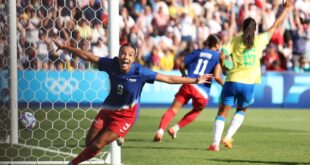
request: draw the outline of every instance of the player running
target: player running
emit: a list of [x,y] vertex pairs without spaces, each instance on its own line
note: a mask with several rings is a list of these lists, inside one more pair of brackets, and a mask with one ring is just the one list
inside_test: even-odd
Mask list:
[[96,156],[99,151],[104,147],[120,137],[124,137],[131,128],[136,118],[137,110],[142,89],[145,83],[152,83],[155,81],[165,82],[171,84],[194,83],[202,84],[203,83],[208,83],[214,77],[210,74],[201,75],[197,78],[191,78],[169,75],[165,75],[157,73],[134,62],[136,57],[137,51],[135,47],[128,43],[120,47],[119,56],[112,59],[108,58],[101,58],[83,50],[63,45],[61,45],[58,41],[54,40],[55,45],[60,49],[66,50],[76,55],[84,60],[97,64],[100,71],[104,71],[109,75],[110,85],[110,92],[106,99],[104,100],[102,108],[97,115],[92,124],[86,136],[86,148],[68,164],[76,165],[91,158]]
[[255,84],[259,84],[261,80],[260,60],[263,51],[269,42],[270,38],[277,28],[281,26],[285,19],[287,14],[290,10],[292,4],[291,0],[288,0],[284,5],[282,13],[276,20],[274,24],[265,32],[261,34],[255,35],[257,25],[254,19],[248,18],[243,21],[243,34],[240,35],[233,38],[227,45],[223,46],[220,60],[223,71],[227,69],[224,64],[225,55],[232,57],[233,67],[228,73],[226,80],[221,93],[221,100],[217,116],[215,120],[213,134],[213,143],[209,146],[208,150],[213,151],[220,151],[219,147],[224,127],[228,112],[236,101],[237,103],[236,112],[226,135],[221,142],[230,150],[232,147],[232,137],[236,132],[243,122],[245,113],[250,104],[252,104],[254,100],[254,92]]
[[[160,122],[159,129],[154,137],[154,141],[158,142],[162,141],[164,131],[172,120],[176,114],[191,98],[192,100],[193,109],[184,116],[177,124],[167,130],[169,134],[175,140],[178,131],[195,120],[201,112],[206,106],[208,102],[208,97],[210,90],[211,84],[183,84],[180,88],[172,104],[162,117]],[[194,78],[204,74],[213,73],[216,81],[223,86],[224,83],[221,77],[221,67],[219,63],[219,50],[221,46],[221,41],[217,35],[213,34],[207,38],[204,44],[206,48],[202,49],[195,50],[190,54],[186,56],[179,66],[181,72],[183,76]],[[185,70],[188,72],[186,76]]]

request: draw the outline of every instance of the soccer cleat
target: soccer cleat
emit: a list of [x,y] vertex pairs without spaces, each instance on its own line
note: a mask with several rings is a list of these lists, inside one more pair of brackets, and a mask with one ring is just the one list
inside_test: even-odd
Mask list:
[[222,145],[223,143],[225,147],[229,149],[232,149],[233,145],[232,142],[233,144],[233,139],[231,138],[224,138],[222,141]]
[[216,144],[213,144],[209,146],[207,150],[210,151],[214,151],[216,152],[220,151],[219,145],[218,147]]
[[68,165],[73,165],[73,162],[71,161],[69,161]]
[[117,145],[121,147],[122,146],[123,146],[125,142],[124,138],[120,137],[117,139]]
[[168,132],[168,133],[171,137],[172,139],[176,139],[177,135],[177,131],[174,130],[172,126],[171,128],[169,128],[167,132]]
[[164,136],[158,133],[156,133],[156,134],[153,141],[156,142],[161,142],[162,140],[162,136]]

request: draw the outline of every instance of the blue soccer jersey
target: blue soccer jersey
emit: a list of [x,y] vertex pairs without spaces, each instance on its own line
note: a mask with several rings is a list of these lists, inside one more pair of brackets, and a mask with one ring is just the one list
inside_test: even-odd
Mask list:
[[109,94],[103,103],[104,108],[109,109],[118,109],[130,107],[134,105],[139,103],[140,95],[143,87],[145,83],[154,83],[155,79],[156,79],[157,73],[137,63],[132,63],[129,73],[122,73],[120,70],[118,59],[116,56],[114,59],[106,58],[100,58],[98,63],[98,67],[100,71],[105,71],[109,75],[110,85],[110,90]]
[[[205,49],[197,49],[199,50],[194,50],[192,53],[188,55],[184,58],[184,62],[187,70],[187,77],[196,78],[200,76],[200,75],[213,73],[216,65],[219,63],[219,52],[213,50]],[[210,90],[211,84],[197,84],[198,86],[207,92],[211,91]]]

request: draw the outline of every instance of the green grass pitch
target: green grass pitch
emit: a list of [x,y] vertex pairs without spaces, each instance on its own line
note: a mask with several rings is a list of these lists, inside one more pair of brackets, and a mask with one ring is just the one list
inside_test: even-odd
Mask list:
[[[152,165],[164,164],[175,165],[180,165],[227,164],[279,164],[284,165],[310,164],[310,110],[304,110],[263,109],[250,109],[246,114],[245,121],[237,133],[234,137],[234,145],[232,150],[228,150],[221,146],[221,152],[211,152],[207,151],[207,147],[212,141],[213,122],[216,114],[216,109],[208,109],[203,111],[196,121],[181,130],[178,134],[177,139],[172,140],[166,132],[162,143],[157,143],[152,142],[156,130],[159,124],[161,117],[165,110],[160,110],[142,110],[138,122],[127,136],[125,144],[122,149],[122,160],[124,164],[133,165],[141,165],[145,164]],[[176,123],[187,111],[182,109],[172,122],[170,126]],[[234,112],[231,110],[229,119],[227,120],[224,135]]]
[[[163,142],[157,143],[153,142],[153,138],[158,127],[161,117],[167,109],[141,108],[139,119],[132,129],[125,138],[125,143],[122,149],[122,163],[126,165],[202,165],[206,164],[211,165],[223,165],[230,164],[234,165],[245,164],[262,164],[297,165],[310,164],[310,110],[303,110],[293,109],[289,110],[281,109],[255,109],[251,108],[246,114],[245,121],[237,133],[234,137],[234,145],[232,150],[228,150],[221,145],[221,152],[210,152],[206,150],[212,140],[213,123],[216,113],[216,109],[206,108],[201,114],[193,123],[180,130],[176,139],[172,140],[169,135],[165,132]],[[27,144],[44,147],[52,145],[54,149],[61,148],[61,152],[66,152],[72,149],[74,153],[78,153],[84,144],[84,134],[97,112],[93,110],[35,110],[34,112],[38,121],[37,126],[40,130],[37,129],[35,135],[30,131],[23,130],[19,132],[21,137],[27,140]],[[27,148],[19,149],[19,154],[26,158],[25,160],[35,160],[40,155],[41,151],[37,150],[31,151]],[[71,160],[70,156],[62,158],[46,152],[46,156],[41,157],[40,160]],[[189,109],[185,108],[180,111],[171,123],[170,126],[174,125]],[[17,160],[24,160],[15,153],[18,147],[11,147],[8,156],[16,157]],[[232,110],[226,124],[225,133],[234,112]],[[67,146],[64,146],[61,138],[67,139]],[[50,121],[54,121],[53,128],[49,128]],[[57,129],[61,129],[60,136],[56,136]],[[72,120],[71,117],[78,118],[83,118],[80,120]],[[52,142],[43,137],[53,138]],[[38,139],[42,139],[39,143],[32,138]],[[0,151],[0,155],[4,155],[4,151]],[[1,161],[8,161],[4,157]],[[74,130],[71,135],[69,130]],[[46,134],[43,130],[48,130]],[[69,138],[73,136],[75,139]]]

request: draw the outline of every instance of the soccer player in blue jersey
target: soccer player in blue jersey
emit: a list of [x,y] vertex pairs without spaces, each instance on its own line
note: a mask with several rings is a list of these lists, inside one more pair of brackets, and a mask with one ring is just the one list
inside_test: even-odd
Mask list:
[[68,51],[87,61],[97,64],[100,71],[104,71],[109,75],[110,83],[110,93],[104,101],[103,106],[93,122],[88,132],[86,139],[86,148],[75,158],[69,163],[75,165],[87,160],[97,155],[98,152],[104,147],[120,137],[124,137],[132,127],[136,118],[141,91],[145,83],[153,83],[154,81],[158,81],[173,84],[180,84],[187,83],[191,84],[198,83],[198,84],[209,83],[213,76],[212,74],[205,74],[192,78],[161,74],[144,67],[139,64],[134,62],[136,57],[137,51],[135,47],[129,43],[121,46],[119,52],[119,56],[112,59],[108,58],[101,58],[90,53],[84,50],[79,49],[63,45],[61,45],[58,41],[54,40],[55,45],[60,49]]
[[[156,142],[162,141],[163,135],[165,130],[174,117],[184,105],[186,105],[191,98],[192,100],[193,109],[184,116],[177,124],[172,127],[168,129],[168,134],[175,140],[178,131],[195,120],[201,112],[206,106],[208,102],[208,97],[210,90],[211,84],[183,84],[180,88],[172,104],[162,117],[160,122],[159,129],[155,135],[154,140]],[[204,74],[214,74],[215,79],[219,84],[223,85],[224,83],[221,76],[221,67],[219,63],[219,50],[221,46],[221,41],[217,35],[211,34],[207,39],[204,44],[206,48],[194,50],[191,54],[184,57],[184,58],[179,66],[181,72],[183,76],[194,78]]]
[[221,100],[217,116],[215,120],[213,134],[213,143],[209,146],[208,150],[213,151],[220,151],[219,147],[228,112],[236,101],[237,103],[236,112],[226,135],[221,142],[230,150],[232,147],[232,137],[236,132],[243,122],[245,113],[249,106],[254,100],[254,91],[255,85],[260,83],[261,79],[260,60],[262,53],[269,41],[275,30],[282,25],[292,5],[292,0],[287,0],[284,6],[281,14],[276,20],[274,24],[265,32],[261,34],[255,35],[256,27],[256,23],[254,19],[248,18],[243,21],[243,33],[233,38],[230,42],[223,46],[220,60],[223,67],[223,71],[228,69],[225,66],[225,56],[231,56],[233,64],[231,69],[228,73],[221,94]]

